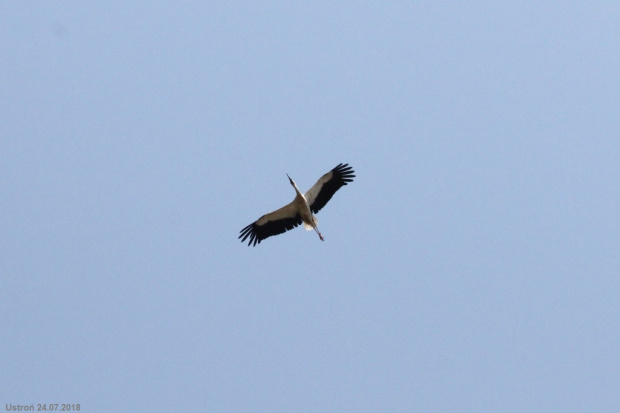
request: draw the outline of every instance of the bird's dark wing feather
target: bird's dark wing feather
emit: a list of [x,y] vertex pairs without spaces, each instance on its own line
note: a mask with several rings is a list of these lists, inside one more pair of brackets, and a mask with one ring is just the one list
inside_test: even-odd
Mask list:
[[241,230],[239,237],[243,243],[249,237],[248,245],[254,246],[266,238],[283,233],[296,227],[302,223],[302,219],[297,212],[293,203],[291,203],[275,211],[264,215],[253,223]]
[[304,194],[312,212],[316,213],[321,210],[339,189],[348,183],[353,181],[354,176],[354,170],[347,164],[343,164],[341,163],[329,172],[321,177],[312,188]]
[[297,218],[289,218],[276,221],[269,221],[262,225],[259,225],[255,222],[247,226],[239,232],[242,243],[249,237],[248,246],[254,246],[269,237],[283,233],[296,227],[302,223],[302,219],[298,216]]

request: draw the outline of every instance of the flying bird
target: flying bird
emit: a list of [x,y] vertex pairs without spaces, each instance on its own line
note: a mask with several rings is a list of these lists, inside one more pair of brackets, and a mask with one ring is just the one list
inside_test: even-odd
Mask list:
[[325,241],[318,229],[318,221],[312,213],[318,213],[341,187],[352,181],[355,176],[354,171],[349,165],[341,163],[323,176],[304,194],[301,193],[296,184],[287,174],[290,183],[296,191],[295,199],[287,205],[277,210],[264,215],[254,222],[241,230],[239,237],[242,243],[249,238],[248,246],[254,246],[269,237],[283,233],[294,228],[303,223],[306,230],[315,230],[321,241]]

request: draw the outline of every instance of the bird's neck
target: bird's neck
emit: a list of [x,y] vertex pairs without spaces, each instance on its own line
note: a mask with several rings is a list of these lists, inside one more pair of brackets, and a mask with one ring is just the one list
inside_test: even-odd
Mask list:
[[293,184],[293,186],[295,190],[297,195],[304,199],[305,199],[305,198],[296,185],[297,184]]

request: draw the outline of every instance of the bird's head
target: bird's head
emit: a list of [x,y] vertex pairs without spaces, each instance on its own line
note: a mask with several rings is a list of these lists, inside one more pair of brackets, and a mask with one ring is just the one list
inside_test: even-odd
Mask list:
[[291,185],[295,187],[296,186],[294,181],[292,180],[288,174],[286,174],[291,184]]

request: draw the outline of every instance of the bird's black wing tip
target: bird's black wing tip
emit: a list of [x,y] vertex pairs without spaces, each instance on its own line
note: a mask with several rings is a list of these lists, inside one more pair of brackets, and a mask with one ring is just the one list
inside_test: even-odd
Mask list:
[[345,186],[348,182],[352,182],[356,175],[354,175],[355,172],[352,167],[347,164],[341,164],[337,166],[339,167],[334,168],[334,172],[338,174],[341,181]]

